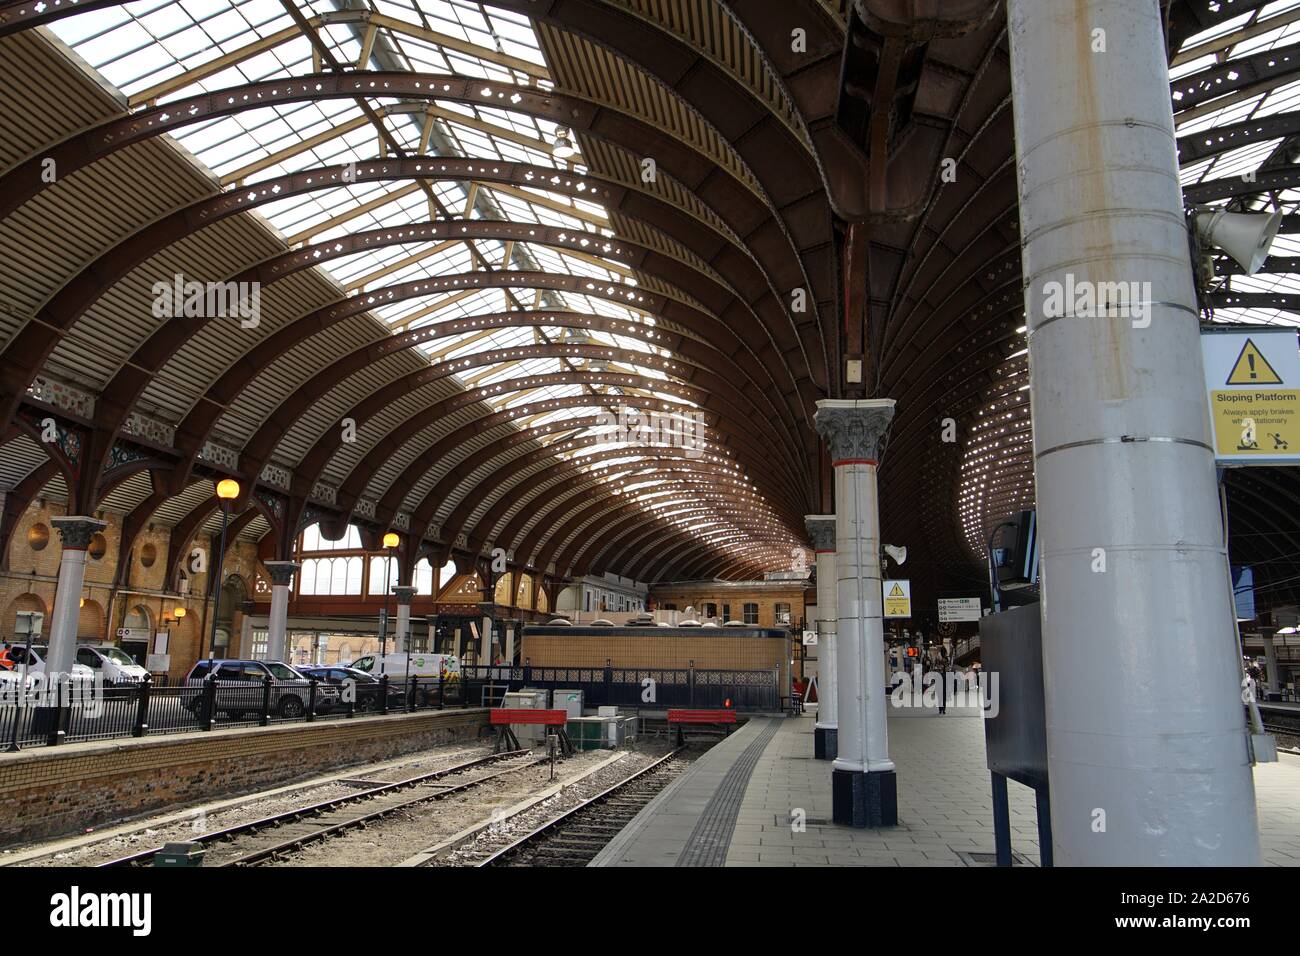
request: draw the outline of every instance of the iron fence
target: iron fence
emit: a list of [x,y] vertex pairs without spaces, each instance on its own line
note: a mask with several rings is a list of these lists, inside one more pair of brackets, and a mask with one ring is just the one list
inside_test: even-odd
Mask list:
[[372,684],[332,685],[314,680],[303,682],[247,681],[212,679],[156,684],[148,680],[133,684],[83,689],[66,685],[38,696],[11,693],[0,700],[0,747],[34,747],[70,742],[340,719],[434,709],[500,706],[505,694],[525,687],[583,691],[586,706],[617,706],[627,708],[708,707],[730,706],[738,710],[777,711],[781,703],[778,671],[593,667],[511,667],[484,665],[464,667],[456,680],[426,677],[395,678],[385,675]]
[[134,684],[84,689],[67,683],[43,693],[10,692],[0,700],[0,748],[44,746],[69,742],[340,719],[432,709],[461,708],[498,705],[506,689],[505,682],[475,678],[448,680],[427,677],[393,678],[386,676],[371,684],[332,685],[314,680],[303,682],[248,681],[209,679],[155,685],[149,680]]

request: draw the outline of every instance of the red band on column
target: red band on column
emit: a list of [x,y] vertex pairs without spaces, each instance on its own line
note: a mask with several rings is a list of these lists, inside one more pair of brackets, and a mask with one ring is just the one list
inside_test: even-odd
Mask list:
[[865,464],[863,465],[878,466],[878,461],[871,459],[844,459],[832,462],[833,467],[838,467],[844,465]]

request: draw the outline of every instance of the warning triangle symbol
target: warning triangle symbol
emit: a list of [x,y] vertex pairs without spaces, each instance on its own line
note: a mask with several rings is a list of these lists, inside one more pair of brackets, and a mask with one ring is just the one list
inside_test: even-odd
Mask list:
[[1272,384],[1279,385],[1284,383],[1251,339],[1247,339],[1234,365],[1226,382],[1227,385],[1257,385]]
[[889,594],[889,597],[905,597],[904,593],[899,584],[895,583],[892,588]]

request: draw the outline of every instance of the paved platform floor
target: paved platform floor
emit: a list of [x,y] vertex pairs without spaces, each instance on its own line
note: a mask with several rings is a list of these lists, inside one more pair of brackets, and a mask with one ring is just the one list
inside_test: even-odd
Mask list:
[[[758,717],[706,753],[681,777],[649,804],[591,865],[596,866],[957,866],[988,865],[994,849],[990,783],[986,767],[982,721],[976,711],[950,708],[946,715],[916,710],[890,716],[890,753],[898,768],[900,826],[882,831],[831,825],[830,764],[813,759],[813,714],[800,718]],[[1283,754],[1278,763],[1257,765],[1255,777],[1265,863],[1280,866],[1300,865],[1300,757]],[[1009,786],[1013,847],[1020,863],[1038,865],[1038,835],[1033,792],[1013,782]]]

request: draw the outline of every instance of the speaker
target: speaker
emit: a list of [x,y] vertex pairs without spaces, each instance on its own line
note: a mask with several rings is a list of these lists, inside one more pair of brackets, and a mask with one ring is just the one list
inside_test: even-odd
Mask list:
[[1241,265],[1247,275],[1255,274],[1262,267],[1283,219],[1282,212],[1264,213],[1233,213],[1222,210],[1196,212],[1193,216],[1194,227],[1202,243],[1218,247]]
[[908,552],[905,546],[884,545],[883,550],[896,564],[900,566],[904,564],[907,558]]

